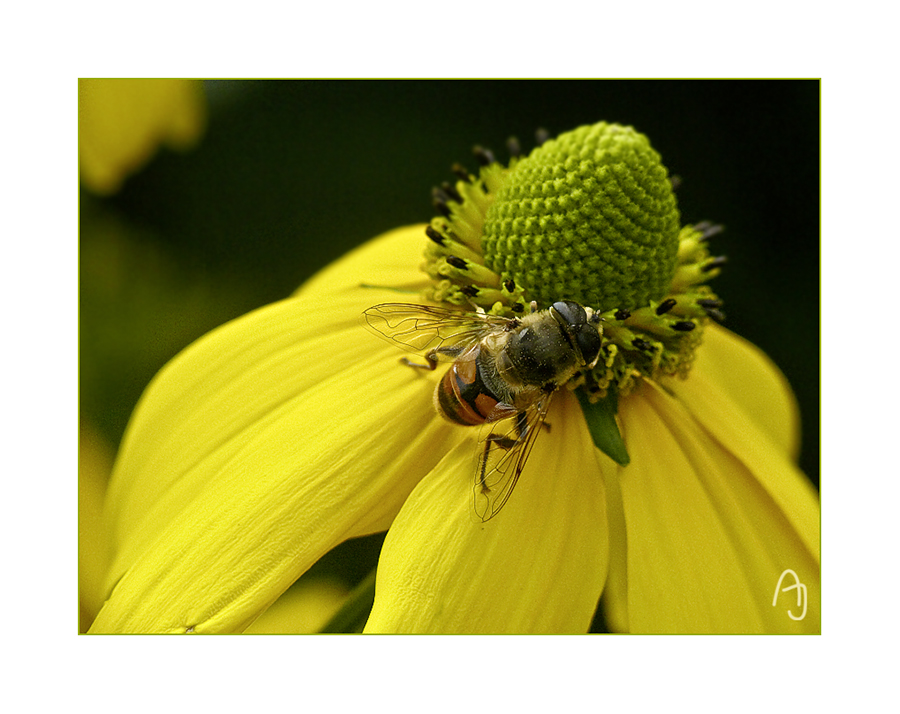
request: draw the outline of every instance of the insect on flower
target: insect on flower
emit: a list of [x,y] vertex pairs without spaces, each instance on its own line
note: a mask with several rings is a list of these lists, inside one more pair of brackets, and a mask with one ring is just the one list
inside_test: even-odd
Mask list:
[[379,304],[363,312],[369,328],[409,350],[424,353],[425,365],[402,359],[409,367],[434,370],[441,361],[453,362],[435,389],[434,404],[439,414],[453,423],[466,426],[486,425],[479,442],[473,489],[475,512],[483,522],[493,518],[506,503],[516,484],[545,419],[553,393],[582,370],[593,368],[602,346],[599,314],[573,301],[562,300],[541,311],[532,302],[530,315],[510,318],[479,312],[466,312],[438,307],[398,303]]

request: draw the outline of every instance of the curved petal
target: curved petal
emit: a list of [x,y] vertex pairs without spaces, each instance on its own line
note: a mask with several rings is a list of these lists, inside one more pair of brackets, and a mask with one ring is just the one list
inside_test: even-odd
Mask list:
[[312,579],[302,578],[290,588],[267,610],[244,631],[248,634],[310,634],[319,632],[322,628],[340,608],[350,592],[344,582],[324,577],[313,577]]
[[778,369],[757,347],[717,326],[700,352],[705,355],[687,380],[673,380],[665,384],[709,435],[751,468],[758,481],[777,504],[807,548],[818,559],[819,550],[820,516],[817,493],[809,481],[797,470],[788,478],[780,468],[783,454],[794,463],[799,447],[799,421],[798,410],[788,383]]
[[[385,528],[415,485],[460,438],[458,431],[435,416],[431,396],[437,376],[402,367],[392,346],[369,335],[359,324],[359,313],[370,304],[396,297],[386,291],[359,288],[357,272],[343,271],[343,290],[310,293],[258,310],[207,335],[174,359],[149,386],[129,427],[111,484],[107,513],[116,554],[107,578],[109,599],[94,624],[93,631],[233,631],[245,627],[322,554],[345,539]],[[374,265],[421,244],[420,231],[396,231],[362,249],[367,261]],[[344,267],[339,263],[328,272],[339,275]]]
[[[642,392],[622,401],[620,408],[632,463],[619,473],[627,532],[627,609],[629,629],[633,632],[665,632],[680,633],[817,632],[819,628],[819,581],[818,550],[808,548],[809,533],[798,531],[795,513],[817,511],[812,493],[795,487],[806,480],[789,459],[771,445],[761,430],[750,428],[741,437],[742,451],[756,456],[746,460],[728,444],[720,443],[674,398],[649,382]],[[806,586],[808,611],[802,621],[789,616],[785,595],[777,607],[771,602],[782,572],[792,569]],[[793,500],[772,498],[770,483],[792,484],[781,491],[793,493]],[[719,418],[727,422],[728,412]]]
[[606,576],[608,546],[603,489],[598,458],[604,458],[593,446],[578,405],[571,393],[558,394],[550,413],[551,431],[540,438],[509,502],[495,518],[482,524],[473,513],[473,475],[475,435],[446,456],[413,492],[389,531],[378,567],[375,604],[365,632],[494,633],[587,632]]
[[[708,424],[723,421],[721,414],[730,413],[736,407],[772,440],[774,445],[795,461],[799,453],[800,421],[799,409],[789,384],[775,364],[756,346],[719,325],[711,324],[705,329],[703,346],[698,350],[694,366],[687,380],[673,379],[666,381],[666,387],[678,395],[694,415],[700,417]],[[730,403],[727,407],[719,400],[704,399],[705,395],[719,394]]]

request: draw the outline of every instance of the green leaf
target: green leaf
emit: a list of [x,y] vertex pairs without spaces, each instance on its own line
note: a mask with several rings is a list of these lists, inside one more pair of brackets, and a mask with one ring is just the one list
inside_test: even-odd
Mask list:
[[592,404],[582,389],[575,391],[584,414],[594,443],[600,450],[620,465],[625,466],[631,461],[616,421],[616,415],[618,408],[618,394],[611,386],[606,397]]

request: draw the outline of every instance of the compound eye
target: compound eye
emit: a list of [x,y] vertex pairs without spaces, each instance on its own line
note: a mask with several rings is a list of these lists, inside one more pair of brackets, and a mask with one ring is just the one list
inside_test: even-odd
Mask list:
[[566,324],[573,326],[581,325],[586,323],[587,317],[585,309],[579,304],[573,301],[564,300],[553,303],[550,310],[558,315],[557,320],[561,320]]
[[586,325],[581,329],[576,332],[575,337],[577,346],[580,351],[585,364],[589,365],[595,362],[599,354],[602,347],[602,340],[598,331],[590,325]]

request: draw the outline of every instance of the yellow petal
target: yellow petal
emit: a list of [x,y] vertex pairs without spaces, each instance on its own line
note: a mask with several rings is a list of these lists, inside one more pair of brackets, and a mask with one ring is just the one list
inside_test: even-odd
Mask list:
[[[363,330],[358,319],[365,306],[394,297],[390,292],[358,288],[358,273],[344,271],[344,289],[306,294],[259,310],[214,331],[184,351],[159,374],[143,397],[128,429],[110,487],[107,515],[116,553],[105,587],[110,596],[91,631],[235,631],[246,627],[320,556],[345,539],[386,528],[416,482],[459,440],[458,430],[437,417],[430,402],[436,376],[400,366],[398,349]],[[420,230],[402,230],[369,244],[363,254],[375,266],[422,242]],[[345,270],[339,262],[330,272]]]
[[706,424],[722,420],[723,406],[703,399],[704,395],[715,393],[722,395],[771,438],[773,445],[796,460],[799,452],[799,410],[787,380],[766,355],[754,345],[719,325],[710,324],[705,331],[703,343],[687,380],[673,379],[666,382],[666,386],[680,396],[692,413],[703,418]]
[[788,520],[809,551],[818,559],[819,549],[820,515],[817,493],[808,480],[795,468],[790,477],[784,475],[780,467],[783,453],[793,464],[799,447],[799,417],[793,395],[784,377],[757,347],[717,326],[709,335],[700,351],[703,355],[687,380],[671,380],[666,385],[709,434],[749,467]]
[[[818,632],[820,603],[818,551],[809,549],[806,534],[799,533],[787,506],[806,511],[815,508],[808,491],[793,489],[794,501],[775,500],[761,481],[795,485],[805,480],[785,455],[774,449],[758,429],[743,433],[741,445],[757,457],[749,462],[736,456],[731,443],[721,444],[699,425],[678,401],[650,383],[643,391],[621,401],[620,410],[632,463],[619,474],[627,531],[627,609],[630,632],[690,633]],[[773,607],[773,594],[783,571],[793,569],[807,588],[808,611],[801,622],[790,618],[784,595],[778,607]]]
[[167,143],[175,148],[183,148],[193,143],[201,133],[205,120],[205,109],[201,83],[189,80],[157,79],[80,79],[79,84],[79,158],[82,182],[98,193],[112,193],[118,189],[123,179],[150,159],[160,144]]
[[112,449],[103,437],[89,424],[83,422],[79,430],[78,517],[78,555],[80,610],[80,632],[86,631],[102,605],[101,590],[107,555],[101,532],[101,509],[113,459]]
[[349,588],[342,582],[328,577],[316,577],[309,580],[303,578],[288,590],[261,616],[244,631],[248,634],[302,634],[317,633],[340,608],[349,593]]
[[476,518],[473,508],[475,434],[452,452],[418,485],[389,531],[378,567],[375,604],[365,632],[486,633],[567,633],[588,631],[606,575],[607,559],[606,520],[599,452],[593,446],[577,402],[570,393],[558,394],[548,419],[553,429],[541,435],[512,496],[501,512],[485,524]]

